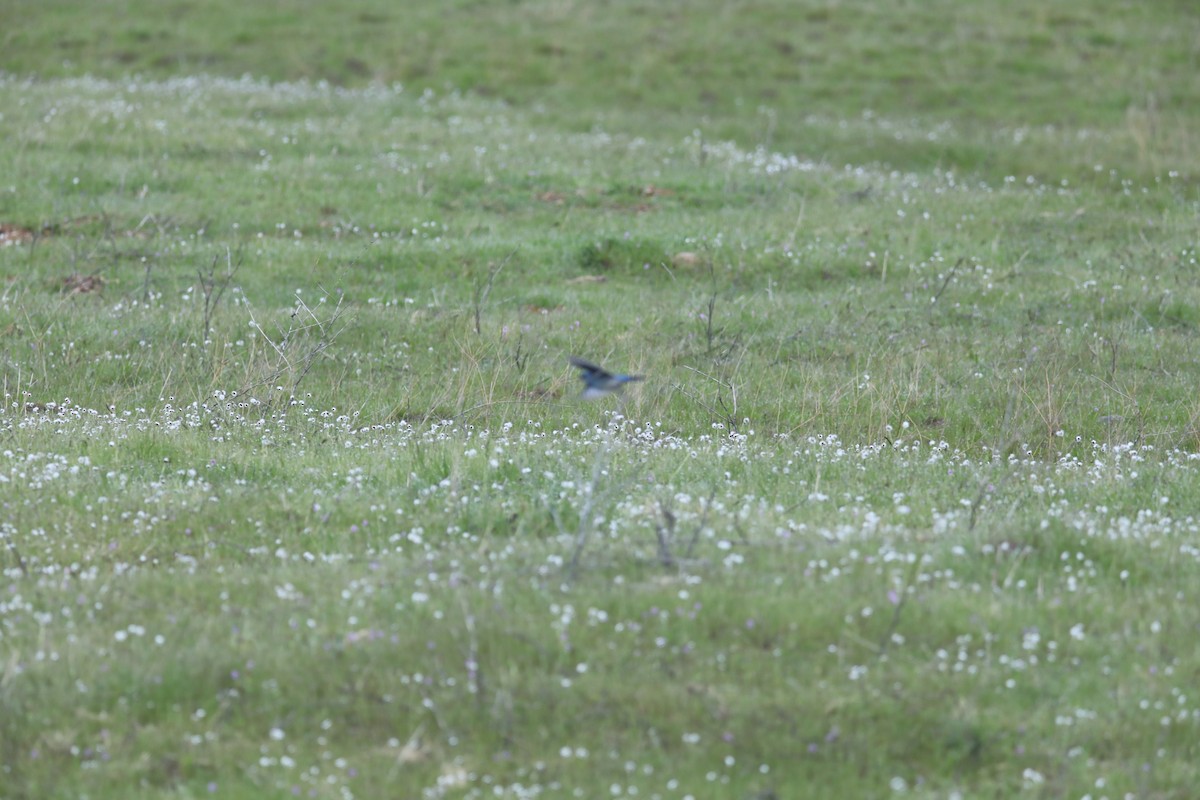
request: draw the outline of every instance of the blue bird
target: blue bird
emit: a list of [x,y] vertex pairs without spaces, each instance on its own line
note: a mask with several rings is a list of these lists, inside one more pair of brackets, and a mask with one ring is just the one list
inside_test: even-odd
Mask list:
[[582,359],[572,356],[569,360],[572,365],[580,370],[580,379],[584,382],[585,386],[582,397],[586,399],[594,399],[620,392],[626,383],[644,381],[644,376],[638,375],[612,374],[599,366]]

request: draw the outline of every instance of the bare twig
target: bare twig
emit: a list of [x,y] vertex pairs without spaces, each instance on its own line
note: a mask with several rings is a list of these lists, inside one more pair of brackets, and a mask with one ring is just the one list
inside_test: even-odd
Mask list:
[[700,518],[685,551],[685,558],[691,559],[693,554],[694,549],[704,528],[706,527],[709,514],[712,506],[712,502],[715,497],[716,489],[712,488],[703,507]]
[[[349,324],[344,320],[347,310],[343,294],[338,290],[336,303],[323,316],[313,309],[297,293],[296,301],[286,329],[280,327],[278,341],[271,336],[256,319],[252,308],[247,301],[252,326],[263,338],[275,354],[274,361],[269,367],[266,375],[250,382],[240,391],[248,392],[264,384],[277,384],[286,375],[290,375],[289,399],[295,397],[301,383],[311,370],[319,357],[323,355]],[[298,341],[308,340],[308,347],[297,352]]]
[[934,296],[931,301],[931,305],[935,305],[946,289],[948,285],[955,275],[958,269],[964,262],[965,258],[960,258],[947,274],[940,287]]
[[676,561],[671,551],[671,543],[674,539],[677,520],[671,509],[669,500],[659,503],[659,510],[662,518],[661,522],[656,521],[654,526],[657,540],[659,560],[663,567],[672,568],[676,565]]
[[481,318],[483,309],[494,283],[495,279],[516,253],[515,248],[498,265],[490,264],[486,282],[477,284],[474,296],[474,321],[475,331],[477,335],[481,334]]
[[[231,283],[242,262],[242,255],[240,249],[236,261],[230,248],[226,246],[226,270],[224,275],[218,276],[215,270],[220,256],[214,256],[206,271],[198,269],[197,274],[203,299],[203,323],[200,342],[207,342],[211,333],[213,317],[223,295]],[[147,266],[146,281],[148,286],[150,266]]]
[[710,290],[705,318],[706,355],[711,356],[714,351],[716,337],[721,334],[723,330],[715,328],[714,316],[718,292],[715,267],[711,256],[708,260],[709,272]]
[[297,295],[297,309],[293,314],[293,319],[300,310],[307,313],[312,322],[300,329],[315,329],[319,332],[316,340],[308,350],[301,354],[299,361],[300,370],[293,383],[291,394],[295,396],[301,382],[308,374],[317,359],[345,329],[346,324],[342,322],[344,296],[339,290],[333,311],[327,319],[323,320]]
[[727,425],[730,430],[737,430],[738,426],[737,414],[738,400],[738,393],[737,386],[731,381],[721,379],[685,364],[684,368],[704,377],[715,383],[723,389],[728,389],[729,396],[727,401],[725,392],[719,393],[716,402],[718,408],[714,408],[689,391],[681,385],[676,385],[676,388],[708,410],[714,417],[719,419]]
[[518,334],[515,350],[512,357],[514,365],[519,373],[524,373],[530,354],[527,350],[523,351],[523,333]]

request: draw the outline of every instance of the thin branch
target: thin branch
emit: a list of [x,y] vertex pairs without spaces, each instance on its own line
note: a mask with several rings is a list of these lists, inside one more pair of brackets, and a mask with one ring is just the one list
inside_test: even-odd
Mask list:
[[701,516],[685,551],[685,559],[691,559],[696,545],[702,532],[706,525],[716,490],[714,486],[710,492],[702,510]]
[[671,510],[669,500],[667,503],[659,502],[659,510],[662,517],[662,522],[656,521],[654,525],[658,548],[658,557],[662,566],[669,569],[675,567],[677,563],[671,551],[671,543],[675,536],[677,519]]
[[963,263],[965,259],[961,257],[947,274],[943,282],[931,301],[931,305],[935,305],[940,298],[955,275],[958,269]]
[[490,266],[485,284],[477,285],[474,297],[474,317],[475,331],[477,335],[481,334],[481,318],[483,308],[492,289],[495,279],[517,252],[515,248],[503,260],[500,264]]

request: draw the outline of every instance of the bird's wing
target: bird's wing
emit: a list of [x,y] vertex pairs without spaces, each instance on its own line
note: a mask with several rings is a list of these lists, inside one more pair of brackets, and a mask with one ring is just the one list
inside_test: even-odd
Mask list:
[[589,374],[603,378],[611,378],[612,374],[597,365],[577,357],[571,356],[569,360],[571,364]]

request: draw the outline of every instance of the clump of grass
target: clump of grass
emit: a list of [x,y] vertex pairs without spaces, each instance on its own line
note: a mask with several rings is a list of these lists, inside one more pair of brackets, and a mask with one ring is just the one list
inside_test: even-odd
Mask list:
[[625,275],[640,275],[657,276],[663,273],[668,256],[657,242],[612,237],[596,242],[589,242],[579,250],[577,261],[580,270],[585,274],[604,274],[615,273]]

